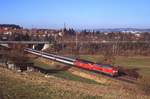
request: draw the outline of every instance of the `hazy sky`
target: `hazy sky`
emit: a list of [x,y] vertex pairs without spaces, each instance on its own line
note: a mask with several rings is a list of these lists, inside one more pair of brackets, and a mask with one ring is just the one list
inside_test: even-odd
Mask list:
[[53,28],[62,28],[65,21],[68,27],[71,27],[79,29],[88,28],[92,29],[103,28],[124,28],[128,27],[139,28],[150,28],[150,0],[0,0],[0,23],[10,23],[22,25],[22,26],[32,28],[32,27]]

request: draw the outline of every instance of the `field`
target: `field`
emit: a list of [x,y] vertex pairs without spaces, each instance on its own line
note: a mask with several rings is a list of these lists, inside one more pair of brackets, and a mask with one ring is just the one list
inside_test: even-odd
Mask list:
[[144,76],[149,76],[150,74],[150,57],[130,57],[126,58],[118,57],[116,60],[116,64],[129,68],[138,68],[139,69],[139,73]]
[[[97,74],[87,71],[74,68],[68,68],[68,70],[63,70],[59,72],[53,73],[49,75],[43,75],[45,74],[31,72],[19,73],[12,71],[6,69],[0,68],[0,84],[3,86],[0,86],[0,93],[1,99],[71,99],[69,98],[76,99],[149,99],[150,95],[144,93],[144,90],[142,90],[136,85],[130,84],[123,82],[114,80],[107,78],[102,77],[101,75]],[[114,62],[117,65],[123,66],[129,68],[139,68],[138,72],[143,76],[149,77],[150,71],[150,57],[137,56],[135,57],[126,57],[118,56],[120,57],[115,57]],[[37,66],[40,66],[47,69],[55,69],[56,66],[60,69],[65,66],[65,65],[57,63],[54,63],[50,61],[46,61],[46,60],[42,61],[40,61],[44,59],[36,59],[34,61]],[[104,81],[103,83],[95,81],[97,80],[88,79],[88,77],[80,77],[80,75],[77,75],[69,71],[77,71],[77,73],[79,73],[83,72],[90,75],[96,75],[96,77],[101,77],[100,79]],[[103,61],[103,57],[98,55],[94,56],[87,55],[85,56],[80,56],[81,58],[97,62],[101,62]]]

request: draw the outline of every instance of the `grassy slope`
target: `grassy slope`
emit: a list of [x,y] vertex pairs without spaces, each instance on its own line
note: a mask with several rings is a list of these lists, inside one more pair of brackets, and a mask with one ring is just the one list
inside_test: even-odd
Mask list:
[[0,68],[0,99],[118,99],[149,99],[149,96],[145,96],[145,95],[138,92],[137,89],[130,85],[128,85],[120,84],[116,82],[111,85],[107,86],[94,84],[90,84],[67,80],[63,80],[63,79],[51,76],[49,78],[45,78],[43,74],[35,73],[18,73],[4,69]]
[[51,74],[54,75],[56,77],[62,78],[68,80],[76,81],[90,84],[100,84],[95,81],[81,77],[74,75],[67,71],[62,71],[57,73]]
[[[24,77],[24,75],[20,76],[20,74],[12,73],[12,72],[7,70],[5,73],[3,72],[4,70],[0,68],[1,73],[0,74],[0,99],[72,99],[70,98],[77,99],[99,99],[102,97],[98,96],[92,96],[88,94],[82,93],[80,91],[80,93],[73,91],[69,90],[65,90],[61,88],[59,88],[59,86],[54,85],[50,84],[44,79],[44,80],[39,78],[41,77],[43,78],[40,74],[34,74],[28,75]],[[40,83],[39,82],[39,81],[44,81]],[[6,74],[11,74],[11,76],[9,75]],[[39,77],[37,80],[36,77]],[[31,78],[28,76],[32,76]],[[33,82],[32,80],[33,78]],[[58,83],[57,81],[56,83]]]

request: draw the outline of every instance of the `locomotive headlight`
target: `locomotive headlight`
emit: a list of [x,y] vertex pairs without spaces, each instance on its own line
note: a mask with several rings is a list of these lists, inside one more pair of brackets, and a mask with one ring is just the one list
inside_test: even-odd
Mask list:
[[117,73],[119,71],[114,70],[116,71],[113,71],[113,73]]

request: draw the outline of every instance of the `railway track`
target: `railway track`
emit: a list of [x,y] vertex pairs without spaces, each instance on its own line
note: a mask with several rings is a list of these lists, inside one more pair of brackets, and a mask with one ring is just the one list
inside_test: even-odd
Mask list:
[[114,79],[122,81],[133,84],[137,84],[137,79],[129,77],[130,76],[121,76]]

